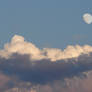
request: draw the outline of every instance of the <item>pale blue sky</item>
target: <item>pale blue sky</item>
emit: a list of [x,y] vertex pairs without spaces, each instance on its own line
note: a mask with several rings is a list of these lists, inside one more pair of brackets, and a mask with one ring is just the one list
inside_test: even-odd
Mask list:
[[86,13],[91,13],[92,15],[92,0],[0,0],[0,47],[1,47],[12,38],[12,36],[16,34],[24,36],[27,41],[30,41],[37,45],[40,48],[46,47],[61,48],[61,49],[66,47],[68,45],[73,45],[78,44],[82,45],[87,44],[92,45],[92,24],[89,25],[85,23],[84,22],[82,18],[83,14]]

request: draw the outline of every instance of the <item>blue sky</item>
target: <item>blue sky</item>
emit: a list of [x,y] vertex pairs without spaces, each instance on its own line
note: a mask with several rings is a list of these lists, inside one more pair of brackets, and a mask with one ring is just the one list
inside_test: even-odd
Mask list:
[[0,47],[4,47],[2,46],[7,42],[9,42],[13,35],[14,36],[16,34],[24,36],[27,41],[30,41],[37,45],[40,48],[46,47],[61,48],[61,49],[66,47],[68,45],[77,45],[75,44],[83,45],[87,44],[92,45],[92,39],[91,41],[92,35],[92,24],[89,25],[84,22],[82,18],[83,14],[86,13],[91,13],[92,15],[92,0],[0,0]]

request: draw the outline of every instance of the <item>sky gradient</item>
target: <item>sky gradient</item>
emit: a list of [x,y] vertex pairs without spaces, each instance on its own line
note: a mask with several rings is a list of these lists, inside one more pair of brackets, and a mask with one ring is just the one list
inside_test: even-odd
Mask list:
[[4,44],[5,43],[11,39],[15,34],[24,36],[26,39],[27,40],[32,42],[38,46],[40,48],[47,47],[60,48],[62,49],[67,47],[67,45],[74,45],[76,44],[83,45],[87,44],[92,45],[91,41],[92,35],[91,37],[92,31],[92,24],[88,25],[84,22],[82,17],[84,13],[91,13],[92,15],[92,1],[90,0],[68,0],[70,1],[64,0],[4,0],[6,1],[2,0],[0,2],[0,47],[2,48]]

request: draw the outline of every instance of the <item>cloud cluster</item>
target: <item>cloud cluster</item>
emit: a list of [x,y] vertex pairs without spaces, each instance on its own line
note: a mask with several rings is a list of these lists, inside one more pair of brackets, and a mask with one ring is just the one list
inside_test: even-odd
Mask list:
[[5,58],[9,58],[12,54],[17,53],[22,55],[27,54],[30,56],[30,60],[35,61],[35,60],[39,60],[48,59],[52,61],[62,60],[64,59],[75,58],[81,55],[82,54],[87,54],[91,52],[92,52],[92,46],[87,45],[83,46],[75,45],[77,46],[70,46],[72,45],[67,46],[67,48],[63,50],[55,48],[46,48],[40,49],[38,48],[33,44],[24,40],[24,37],[17,35],[15,35],[12,39],[10,43],[5,44],[4,49],[2,50],[0,50],[0,56]]
[[83,20],[86,22],[84,23],[91,24],[92,22],[92,15],[88,13],[87,13],[83,15]]
[[[31,92],[54,92],[85,92],[84,90],[84,89],[87,90],[86,92],[92,92],[92,91],[91,87],[85,87],[84,83],[88,82],[90,80],[91,82],[90,76],[92,76],[92,72],[91,74],[88,73],[92,71],[92,47],[88,45],[82,46],[77,45],[75,46],[67,46],[67,48],[63,50],[54,48],[46,48],[40,49],[38,48],[33,44],[24,40],[24,37],[16,35],[12,38],[12,39],[10,43],[5,44],[4,49],[0,50],[0,80],[2,80],[0,83],[0,92],[13,92],[13,90],[21,90],[22,92],[26,90],[26,92],[30,90],[31,90]],[[83,88],[80,87],[79,91],[76,87],[78,87],[79,84],[83,85]],[[77,82],[78,80],[78,85],[74,82]]]

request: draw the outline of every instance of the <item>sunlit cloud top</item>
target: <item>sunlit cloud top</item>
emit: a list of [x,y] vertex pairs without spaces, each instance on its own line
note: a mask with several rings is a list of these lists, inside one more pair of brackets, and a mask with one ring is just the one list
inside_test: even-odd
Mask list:
[[63,50],[56,48],[46,48],[40,49],[33,44],[33,43],[25,41],[24,38],[24,37],[17,35],[15,35],[11,40],[11,42],[6,44],[5,43],[4,49],[0,50],[0,56],[2,57],[9,58],[12,54],[16,53],[24,55],[26,54],[30,56],[30,59],[34,61],[35,60],[50,59],[52,61],[62,60],[64,59],[75,58],[81,55],[82,54],[87,54],[91,52],[92,52],[92,46],[87,45],[81,46],[77,45],[73,46],[71,45],[67,46],[67,48]]

